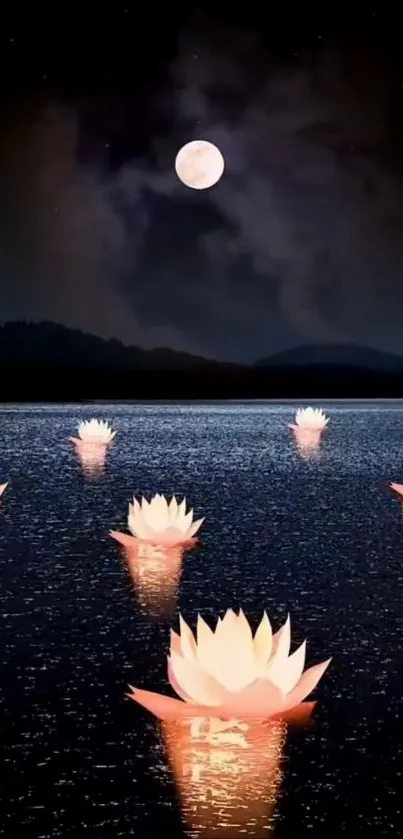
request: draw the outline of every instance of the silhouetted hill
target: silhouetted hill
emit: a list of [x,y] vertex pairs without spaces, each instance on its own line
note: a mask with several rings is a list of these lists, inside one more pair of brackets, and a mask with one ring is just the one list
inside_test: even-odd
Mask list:
[[368,370],[390,372],[403,372],[403,359],[393,355],[367,347],[349,344],[325,344],[323,345],[310,345],[298,347],[255,362],[255,367],[311,368],[316,367],[334,367],[346,369]]
[[52,323],[34,323],[16,322],[0,326],[0,401],[68,401],[136,399],[152,400],[157,399],[314,399],[403,397],[403,360],[368,348],[349,346],[302,347],[258,362],[254,365],[241,365],[219,362],[163,348],[147,351],[135,346],[127,347],[117,340],[106,340]]
[[50,322],[33,323],[21,322],[9,322],[0,327],[0,357],[2,365],[15,366],[41,366],[48,368],[82,367],[86,368],[128,370],[181,370],[209,366],[235,366],[220,363],[197,356],[164,348],[145,350],[137,346],[126,346],[116,339],[107,340]]

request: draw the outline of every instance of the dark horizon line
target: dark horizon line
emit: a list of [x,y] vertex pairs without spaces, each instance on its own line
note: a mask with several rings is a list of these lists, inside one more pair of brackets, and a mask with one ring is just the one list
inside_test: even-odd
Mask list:
[[100,365],[91,367],[38,365],[0,366],[0,373],[2,380],[2,398],[9,402],[31,402],[108,401],[162,401],[214,401],[265,400],[269,398],[275,401],[308,399],[322,401],[338,399],[399,399],[403,397],[403,370],[388,372],[355,368],[305,368],[257,367],[244,370],[209,365],[171,369],[128,369],[110,368]]
[[[222,359],[166,346],[157,346],[150,349],[145,348],[139,344],[127,344],[115,336],[107,338],[92,332],[87,332],[77,327],[70,327],[53,320],[32,320],[24,318],[17,320],[8,320],[0,322],[0,332],[4,329],[10,328],[31,327],[37,328],[50,327],[72,334],[78,334],[82,337],[99,341],[105,344],[118,344],[123,350],[140,352],[148,355],[161,354],[175,355],[206,362],[210,364],[235,367],[246,370],[253,367],[265,364],[287,355],[299,352],[303,353],[320,347],[325,348],[335,347],[367,352],[389,357],[401,361],[403,366],[403,355],[393,351],[379,349],[370,345],[341,340],[337,341],[332,340],[312,341],[292,345],[288,349],[272,351],[268,356],[263,355],[251,361],[239,361]],[[318,361],[315,366],[330,367],[329,362],[322,362]],[[301,367],[314,366],[300,361]],[[364,365],[347,365],[342,363],[338,365],[355,367]],[[337,366],[337,362],[331,363]]]
[[67,400],[57,399],[44,401],[22,400],[0,401],[0,409],[4,407],[38,405],[132,405],[152,405],[159,404],[163,405],[178,404],[214,404],[218,405],[235,404],[257,404],[290,405],[298,404],[309,405],[317,403],[324,407],[328,405],[340,404],[362,404],[387,403],[398,404],[403,403],[403,397],[373,397],[363,398],[337,397],[333,398],[329,397],[324,398],[316,397],[298,397],[292,398],[280,398],[276,399],[264,398],[197,398],[193,399],[187,398],[124,399],[103,399],[99,398],[87,399],[71,399]]

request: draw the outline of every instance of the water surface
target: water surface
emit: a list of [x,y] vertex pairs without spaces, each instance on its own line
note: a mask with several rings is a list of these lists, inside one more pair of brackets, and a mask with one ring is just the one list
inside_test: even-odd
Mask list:
[[[10,481],[0,507],[0,542],[1,762],[4,776],[1,792],[1,835],[35,837],[108,836],[188,836],[157,723],[145,711],[124,699],[127,683],[167,693],[166,660],[170,626],[176,627],[178,610],[194,625],[198,610],[209,620],[229,607],[241,607],[255,622],[266,607],[276,629],[290,611],[294,642],[308,638],[308,664],[334,657],[317,691],[316,723],[308,729],[288,732],[282,750],[281,783],[267,809],[267,824],[279,839],[349,835],[362,838],[398,836],[403,767],[402,704],[403,682],[403,518],[399,501],[385,486],[391,479],[403,483],[403,408],[399,405],[328,405],[331,421],[317,456],[302,458],[286,426],[293,416],[291,405],[226,405],[14,406],[0,408],[0,482]],[[177,600],[173,584],[170,609],[150,612],[135,588],[117,546],[108,536],[109,529],[125,529],[128,501],[134,496],[158,492],[185,495],[197,514],[205,516],[201,545],[183,558]],[[80,420],[93,416],[111,420],[118,432],[102,475],[84,475],[67,438]],[[219,795],[205,776],[205,807],[223,809]],[[196,775],[185,791],[188,798],[199,794]],[[254,835],[251,824],[243,835]]]

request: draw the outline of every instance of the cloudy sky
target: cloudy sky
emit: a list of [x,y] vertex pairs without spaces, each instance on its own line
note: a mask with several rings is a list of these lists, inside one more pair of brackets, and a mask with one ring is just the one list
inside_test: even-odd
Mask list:
[[[306,16],[291,21],[250,10],[249,19],[223,20],[192,10],[162,22],[158,44],[150,20],[139,24],[134,5],[106,5],[100,19],[79,22],[58,8],[59,21],[44,15],[3,21],[0,151],[0,320],[20,319],[49,320],[146,347],[163,345],[224,359],[251,360],[305,343],[342,342],[363,344],[403,354],[403,66],[397,41],[398,23],[389,14],[372,8],[358,16]],[[183,143],[200,137],[218,144],[226,160],[226,172],[217,186],[203,192],[189,190],[177,180],[174,170],[175,155]]]

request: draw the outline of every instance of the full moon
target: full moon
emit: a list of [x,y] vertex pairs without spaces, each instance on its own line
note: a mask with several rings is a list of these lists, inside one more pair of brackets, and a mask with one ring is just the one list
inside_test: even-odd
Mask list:
[[181,148],[176,157],[175,164],[175,168],[178,178],[187,186],[193,189],[203,190],[214,186],[220,179],[224,171],[225,164],[223,156],[219,149],[213,144],[204,140],[196,140],[188,143]]

